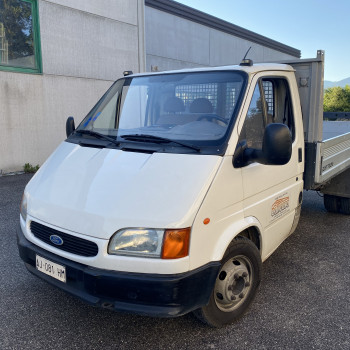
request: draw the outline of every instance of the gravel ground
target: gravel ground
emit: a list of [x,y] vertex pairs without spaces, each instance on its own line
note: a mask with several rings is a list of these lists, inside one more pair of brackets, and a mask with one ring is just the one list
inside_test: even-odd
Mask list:
[[15,232],[18,224],[19,204],[25,184],[29,181],[31,175],[0,176],[0,233],[2,237],[0,248],[0,349],[195,349],[350,349],[350,264],[349,260],[350,240],[350,217],[327,213],[323,206],[323,200],[315,192],[305,192],[301,221],[297,230],[263,265],[263,281],[254,303],[242,319],[236,323],[221,329],[212,329],[203,325],[190,314],[176,319],[158,319],[118,313],[91,307],[38,279],[27,272],[18,255]]

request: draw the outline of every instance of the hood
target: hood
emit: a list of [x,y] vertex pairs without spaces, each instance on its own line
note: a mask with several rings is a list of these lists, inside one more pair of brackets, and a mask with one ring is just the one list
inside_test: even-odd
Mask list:
[[196,214],[221,162],[221,157],[208,155],[156,153],[150,154],[130,152],[106,148],[100,149],[80,146],[72,143],[63,142],[44,164],[28,184],[25,191],[28,199],[28,214],[42,221],[67,230],[94,237],[108,239],[119,229],[130,227],[163,228],[177,228],[188,227],[192,225]]

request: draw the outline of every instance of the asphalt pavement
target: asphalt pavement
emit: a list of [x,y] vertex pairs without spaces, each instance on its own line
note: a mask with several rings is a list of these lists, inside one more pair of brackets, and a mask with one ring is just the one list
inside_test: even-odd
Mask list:
[[29,181],[31,175],[0,176],[0,349],[177,349],[350,349],[350,217],[338,214],[330,214],[325,211],[322,198],[316,192],[305,192],[301,219],[297,229],[263,265],[263,280],[255,301],[244,317],[234,324],[220,329],[212,329],[202,324],[191,314],[176,319],[159,319],[119,313],[92,307],[44,282],[28,273],[18,255],[15,232],[19,219],[19,204],[25,184]]

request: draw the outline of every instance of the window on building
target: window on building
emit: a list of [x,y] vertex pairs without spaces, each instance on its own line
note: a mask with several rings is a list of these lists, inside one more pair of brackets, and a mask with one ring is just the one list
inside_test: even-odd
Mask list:
[[240,136],[240,141],[246,141],[248,147],[260,150],[262,149],[264,131],[266,126],[271,123],[282,123],[288,126],[294,141],[295,135],[294,120],[290,93],[288,84],[286,80],[281,78],[265,78],[258,81],[253,94],[251,102]]
[[6,70],[19,71],[37,73],[41,73],[41,62],[40,43],[38,17],[37,4],[37,0],[0,0],[0,70]]

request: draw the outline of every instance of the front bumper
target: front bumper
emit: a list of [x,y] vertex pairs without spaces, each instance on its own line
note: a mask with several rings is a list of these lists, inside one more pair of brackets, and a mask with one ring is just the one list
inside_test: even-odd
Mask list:
[[[144,315],[160,317],[173,317],[183,315],[208,303],[220,266],[220,262],[213,262],[194,270],[180,274],[166,275],[120,272],[94,268],[60,257],[37,246],[27,240],[19,227],[17,231],[17,240],[20,257],[25,263],[26,267],[30,272],[51,284],[95,306]],[[36,254],[51,261],[66,266],[66,284],[41,272],[36,269]]]

